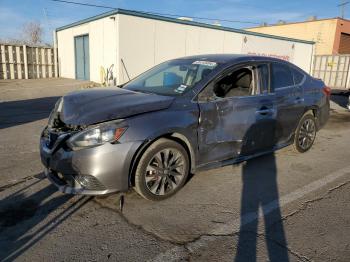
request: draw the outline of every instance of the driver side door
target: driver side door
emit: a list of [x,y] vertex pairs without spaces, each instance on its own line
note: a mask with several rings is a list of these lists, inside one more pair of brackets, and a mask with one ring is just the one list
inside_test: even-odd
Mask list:
[[[199,96],[200,120],[198,132],[199,150],[201,156],[200,163],[204,164],[212,162],[226,160],[243,156],[246,156],[273,148],[275,141],[274,129],[276,118],[275,96],[270,91],[270,75],[269,64],[246,64],[232,69],[225,72],[205,88]],[[246,68],[251,69],[251,85],[244,84],[240,91],[221,90],[221,97],[215,94],[220,92],[215,91],[219,82],[241,69]]]

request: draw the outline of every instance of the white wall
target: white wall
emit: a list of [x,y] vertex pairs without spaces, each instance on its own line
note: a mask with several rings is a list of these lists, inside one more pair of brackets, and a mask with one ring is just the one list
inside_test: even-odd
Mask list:
[[[100,77],[101,66],[107,68],[113,64],[115,65],[117,60],[116,44],[117,40],[117,21],[108,17],[63,30],[57,32],[58,52],[59,67],[60,77],[75,78],[75,65],[74,42],[74,37],[85,34],[89,34],[89,45],[90,67],[90,80],[97,82],[101,82],[101,75]],[[114,74],[116,77],[116,65],[114,67]]]
[[270,56],[282,59],[290,62],[295,64],[307,72],[311,73],[310,72],[312,61],[313,53],[313,49],[314,45],[292,41],[288,41],[277,39],[265,37],[250,35],[246,35],[246,43],[244,40],[242,43],[242,54],[253,54],[266,56]]
[[118,83],[125,83],[128,79],[125,70],[121,64],[119,59],[123,59],[127,70],[131,78],[136,76],[155,65],[167,60],[179,57],[199,54],[220,53],[230,53],[245,54],[252,53],[283,58],[295,64],[309,72],[312,54],[312,45],[309,44],[258,36],[226,31],[181,24],[127,15],[119,14],[118,19],[119,42],[118,43],[118,56],[119,72]]
[[[119,36],[119,59],[123,59],[130,77],[134,77],[155,65],[167,60],[179,57],[199,54],[220,53],[240,53],[241,47],[241,35],[228,32],[193,26],[179,24],[162,21],[118,14]],[[124,69],[119,60],[120,79],[118,79],[118,83],[122,83],[128,80]]]
[[122,62],[122,59],[131,78],[166,60],[184,56],[214,53],[232,53],[241,54],[254,53],[262,55],[275,56],[284,58],[288,57],[289,61],[294,63],[309,73],[312,54],[312,45],[308,44],[271,38],[213,29],[170,22],[122,14],[116,14],[114,19],[107,17],[66,29],[57,32],[59,67],[61,77],[75,78],[74,43],[74,36],[89,34],[90,48],[90,81],[101,82],[100,72],[102,67],[106,68],[114,64],[113,72],[119,85],[129,80]]
[[312,67],[314,57],[314,53],[315,45],[308,45],[301,43],[295,43],[295,46],[294,61],[292,61],[292,62],[307,72],[311,74]]

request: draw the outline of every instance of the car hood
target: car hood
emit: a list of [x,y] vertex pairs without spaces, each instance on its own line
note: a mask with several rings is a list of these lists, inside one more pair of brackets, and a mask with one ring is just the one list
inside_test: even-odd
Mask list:
[[99,88],[101,89],[92,89],[81,91],[77,91],[64,96],[60,108],[60,118],[65,124],[74,125],[89,125],[106,121],[111,120],[124,118],[139,114],[168,108],[170,106],[174,99],[173,97],[142,93],[119,88],[109,89]]

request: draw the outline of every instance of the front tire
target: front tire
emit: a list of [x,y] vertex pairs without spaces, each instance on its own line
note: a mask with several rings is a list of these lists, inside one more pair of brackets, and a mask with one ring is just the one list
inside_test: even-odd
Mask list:
[[307,112],[309,113],[304,114],[299,123],[295,133],[294,146],[295,150],[301,153],[303,153],[309,150],[312,146],[314,142],[316,135],[316,123],[315,118],[312,112]]
[[189,172],[189,157],[186,150],[178,143],[169,139],[161,138],[149,146],[143,154],[138,163],[135,173],[135,191],[144,198],[153,201],[157,201],[165,199],[173,195],[181,189],[186,182]]

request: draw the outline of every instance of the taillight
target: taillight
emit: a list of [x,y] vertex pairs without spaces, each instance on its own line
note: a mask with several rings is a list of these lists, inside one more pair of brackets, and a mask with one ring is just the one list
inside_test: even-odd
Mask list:
[[329,97],[331,94],[331,88],[327,86],[324,86],[323,89],[323,93],[327,96]]

